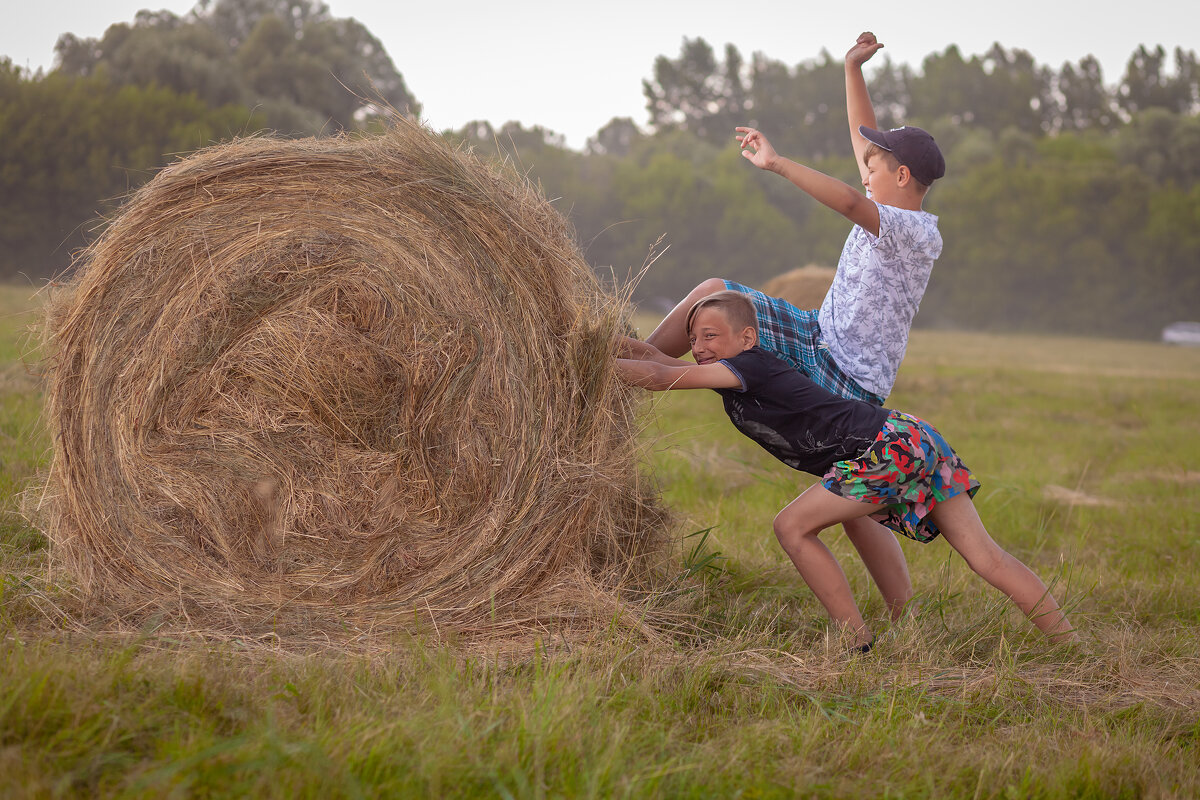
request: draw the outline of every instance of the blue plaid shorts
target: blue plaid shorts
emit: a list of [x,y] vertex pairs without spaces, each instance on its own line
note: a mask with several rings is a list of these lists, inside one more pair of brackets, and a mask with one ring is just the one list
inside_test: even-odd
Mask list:
[[759,330],[759,345],[781,358],[822,387],[843,397],[862,400],[882,407],[884,399],[864,388],[840,369],[821,340],[817,310],[802,310],[779,298],[771,297],[739,283],[725,280],[726,288],[746,294],[755,305]]

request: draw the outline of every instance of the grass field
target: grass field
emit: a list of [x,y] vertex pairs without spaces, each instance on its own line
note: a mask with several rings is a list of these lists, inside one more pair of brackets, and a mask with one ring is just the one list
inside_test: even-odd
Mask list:
[[1200,350],[1101,340],[916,332],[890,404],[935,421],[984,483],[977,504],[994,538],[1047,579],[1085,637],[1083,646],[1053,647],[941,543],[904,545],[921,602],[917,616],[889,628],[879,599],[839,531],[824,535],[846,569],[864,612],[884,637],[871,655],[847,660],[818,607],[770,533],[773,514],[810,481],[776,463],[728,425],[712,392],[656,395],[647,411],[648,461],[677,520],[678,573],[691,570],[691,629],[652,643],[620,633],[588,643],[549,641],[520,658],[491,656],[427,637],[398,640],[382,652],[299,651],[271,642],[182,640],[146,630],[136,637],[64,624],[54,611],[55,586],[45,586],[46,542],[17,516],[17,494],[46,461],[37,381],[19,361],[23,331],[37,318],[27,289],[0,289],[0,632],[0,797],[121,796],[874,797],[938,798],[1197,797],[1200,787]]

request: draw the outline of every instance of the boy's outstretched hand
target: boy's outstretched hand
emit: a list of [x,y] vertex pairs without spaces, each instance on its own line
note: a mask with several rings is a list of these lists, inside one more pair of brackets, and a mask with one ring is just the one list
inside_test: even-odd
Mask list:
[[779,157],[765,136],[755,129],[747,127],[737,127],[736,131],[741,134],[736,137],[742,149],[741,154],[759,168],[773,171]]
[[855,43],[846,54],[845,59],[847,65],[860,67],[885,45],[878,42],[876,37],[873,33],[868,31],[860,34]]

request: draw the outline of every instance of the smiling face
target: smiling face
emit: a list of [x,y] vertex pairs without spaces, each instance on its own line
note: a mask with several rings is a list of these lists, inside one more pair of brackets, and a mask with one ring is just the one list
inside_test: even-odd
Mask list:
[[692,318],[689,333],[692,354],[697,364],[715,363],[720,360],[730,358],[754,346],[758,342],[755,328],[747,326],[737,331],[724,310],[717,306],[705,306],[698,309]]

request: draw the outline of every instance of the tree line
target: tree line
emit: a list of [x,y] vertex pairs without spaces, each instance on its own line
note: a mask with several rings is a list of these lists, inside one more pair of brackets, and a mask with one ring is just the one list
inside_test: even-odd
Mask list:
[[[945,245],[918,318],[918,325],[1150,337],[1171,321],[1200,316],[1200,74],[1194,52],[1138,47],[1119,82],[1108,84],[1093,57],[1051,70],[1025,52],[995,45],[986,54],[964,57],[955,46],[928,56],[918,69],[882,60],[868,81],[881,126],[916,123],[934,133],[949,164],[925,206],[939,217]],[[0,60],[0,244],[0,277],[59,274],[124,194],[174,157],[215,141],[266,129],[298,136],[372,127],[397,110],[418,115],[420,107],[380,43],[356,21],[335,19],[318,0],[215,0],[183,16],[141,11],[133,24],[112,25],[100,39],[59,38],[55,70],[33,74]],[[676,57],[659,56],[644,86],[648,119],[614,118],[576,152],[546,128],[478,121],[443,134],[528,174],[572,221],[585,257],[599,272],[626,281],[657,253],[661,256],[640,277],[634,297],[650,307],[667,305],[704,277],[723,276],[754,284],[805,263],[834,264],[849,225],[782,180],[752,168],[739,156],[732,129],[747,122],[763,129],[781,152],[855,184],[858,180],[848,141],[841,60],[826,54],[793,66],[727,46],[720,58],[703,39],[685,40]]]

